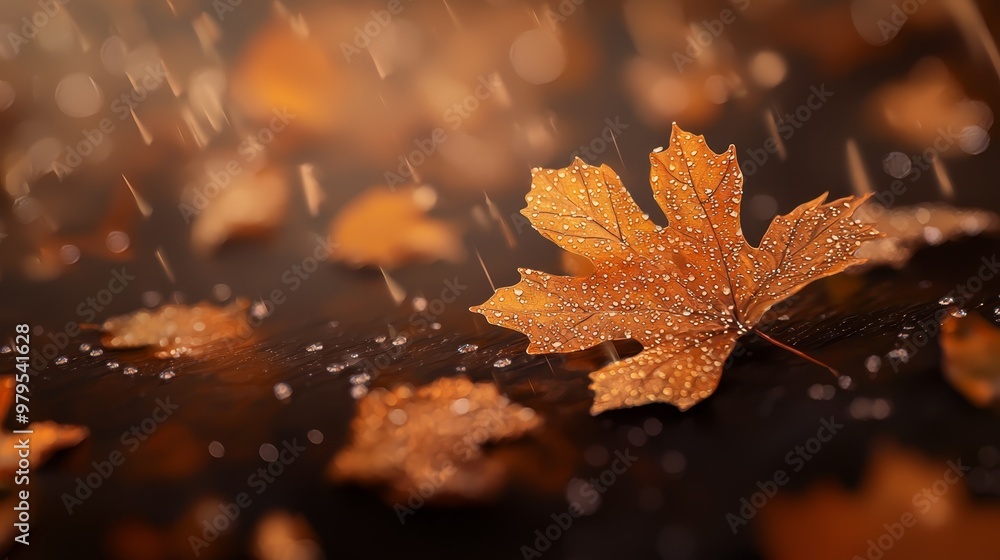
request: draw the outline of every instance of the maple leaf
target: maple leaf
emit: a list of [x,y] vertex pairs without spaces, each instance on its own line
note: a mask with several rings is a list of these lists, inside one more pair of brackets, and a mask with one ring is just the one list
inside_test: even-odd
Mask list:
[[543,421],[532,409],[518,405],[499,393],[493,383],[475,383],[464,377],[438,379],[428,385],[416,388],[403,384],[390,389],[376,387],[359,402],[357,415],[351,423],[352,442],[335,456],[328,469],[332,478],[339,481],[351,480],[372,485],[386,486],[393,499],[405,500],[411,490],[429,482],[436,486],[436,498],[453,497],[476,499],[490,494],[505,479],[506,468],[501,461],[493,459],[483,447],[487,444],[520,437],[539,427]]
[[563,170],[535,169],[524,213],[536,230],[562,248],[591,260],[595,271],[587,278],[558,276],[523,268],[519,284],[498,290],[485,304],[471,308],[494,324],[523,332],[529,337],[528,353],[570,352],[585,349],[610,340],[634,338],[645,347],[639,354],[610,364],[590,374],[595,399],[591,412],[665,401],[685,410],[710,395],[717,387],[724,364],[737,339],[755,326],[772,305],[798,292],[809,283],[864,261],[853,255],[862,242],[881,236],[874,228],[851,217],[868,196],[843,198],[827,203],[825,194],[773,220],[758,247],[751,247],[743,237],[739,217],[743,180],[732,144],[722,155],[712,152],[702,136],[682,131],[675,123],[668,148],[650,154],[653,196],[669,221],[667,228],[655,224],[641,211],[611,167],[588,165],[579,159]]

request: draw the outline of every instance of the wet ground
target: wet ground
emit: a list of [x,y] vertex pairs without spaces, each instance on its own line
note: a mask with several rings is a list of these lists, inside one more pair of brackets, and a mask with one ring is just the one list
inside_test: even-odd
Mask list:
[[[276,509],[303,515],[326,558],[526,558],[668,558],[777,558],[783,518],[739,512],[781,469],[789,475],[773,499],[800,497],[826,480],[859,492],[875,451],[890,441],[942,465],[961,457],[973,469],[963,481],[975,504],[1000,507],[1000,415],[972,405],[943,378],[936,328],[929,326],[943,298],[978,274],[983,259],[995,259],[1000,241],[984,236],[921,250],[902,270],[882,268],[820,280],[796,296],[762,331],[838,369],[842,378],[751,335],[743,338],[714,395],[685,413],[661,404],[591,416],[587,373],[615,356],[635,353],[639,346],[626,342],[565,356],[528,356],[524,336],[491,326],[466,309],[517,279],[516,266],[560,272],[557,249],[529,229],[516,230],[512,247],[498,228],[484,232],[469,215],[471,207],[484,204],[481,190],[443,190],[436,212],[463,225],[469,257],[460,264],[413,265],[391,273],[408,297],[396,304],[381,273],[324,263],[292,292],[281,275],[312,252],[312,232],[324,232],[329,215],[310,216],[303,205],[292,207],[284,225],[267,242],[231,245],[211,260],[194,255],[171,184],[175,162],[165,157],[137,178],[154,214],[135,227],[128,261],[86,256],[55,280],[33,281],[3,271],[0,341],[21,321],[44,327],[33,334],[41,346],[54,339],[64,365],[51,360],[32,379],[32,417],[88,426],[91,438],[57,455],[32,475],[32,545],[13,549],[13,558],[190,558],[192,534],[207,540],[199,558],[250,558],[257,522]],[[401,520],[375,489],[330,482],[325,472],[330,459],[345,445],[356,404],[351,376],[368,372],[372,388],[459,375],[494,383],[515,402],[532,407],[545,418],[545,428],[530,437],[491,448],[509,466],[510,478],[498,496],[487,503],[427,505]],[[850,193],[852,182],[844,154],[845,138],[857,139],[876,191],[890,186],[880,158],[889,151],[917,152],[870,130],[863,108],[870,92],[886,80],[903,77],[925,55],[940,56],[973,98],[995,102],[1000,85],[954,30],[918,31],[850,67],[830,68],[787,46],[790,78],[760,99],[725,105],[710,123],[685,127],[704,134],[715,151],[736,143],[741,160],[771,137],[760,114],[767,108],[795,109],[819,83],[837,93],[788,143],[788,160],[772,159],[747,180],[746,195],[766,194],[784,212],[826,190],[839,197]],[[212,299],[215,285],[225,284],[234,297],[266,298],[277,288],[287,297],[245,345],[196,358],[157,360],[145,350],[82,352],[81,343],[100,348],[97,332],[62,338],[65,322],[88,322],[142,308],[146,291],[188,303]],[[621,155],[610,149],[596,158],[618,169],[637,202],[659,221],[645,178],[650,150],[667,142],[668,128],[645,124],[620,88],[598,87],[551,96],[556,113],[575,125],[558,157],[533,165],[564,166],[575,146],[586,144],[617,114],[631,127],[618,139]],[[957,205],[999,210],[995,146],[980,154],[947,162]],[[381,176],[382,168],[324,161],[332,185],[328,206],[333,209]],[[607,46],[611,84],[629,43],[614,6],[601,5],[589,15],[601,23],[594,39]],[[266,466],[261,447],[287,445],[305,449],[265,485],[250,476]],[[985,281],[960,308],[996,321],[1000,279]],[[210,540],[198,520],[224,510],[243,491],[253,498],[226,530]],[[519,180],[489,195],[503,217],[519,211],[530,180],[526,164]],[[126,458],[69,512],[64,499],[117,450]],[[92,316],[78,307],[103,289],[121,267],[136,279]],[[900,206],[942,198],[929,172],[895,201]],[[147,439],[122,437],[166,404],[171,411]],[[844,426],[807,459],[795,448],[810,445],[824,424]],[[770,217],[744,211],[744,230],[749,240],[759,239]],[[611,481],[593,502],[582,494],[579,480]],[[739,30],[737,44],[768,45],[767,32]],[[569,502],[583,500],[588,514],[563,527]],[[172,281],[153,254],[158,247],[171,257]],[[625,472],[606,475],[620,454],[631,458]],[[309,146],[307,157],[333,151],[333,143]],[[427,299],[427,313],[412,309],[417,296]],[[274,385],[286,383],[292,394],[277,398]],[[343,362],[353,364],[334,374],[326,366]],[[462,344],[476,344],[475,352],[458,353]]]

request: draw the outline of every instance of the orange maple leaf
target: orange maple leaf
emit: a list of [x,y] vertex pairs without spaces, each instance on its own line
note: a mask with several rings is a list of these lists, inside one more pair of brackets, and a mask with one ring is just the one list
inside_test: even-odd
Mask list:
[[578,159],[566,169],[535,169],[524,213],[536,230],[562,248],[592,260],[595,271],[587,278],[558,276],[523,268],[519,284],[498,290],[485,304],[471,308],[494,324],[523,332],[530,338],[528,353],[570,352],[585,349],[610,340],[634,338],[645,347],[639,354],[610,364],[590,374],[595,399],[591,412],[665,401],[685,410],[710,395],[717,387],[725,361],[739,337],[754,327],[772,305],[798,292],[809,283],[864,261],[853,255],[862,242],[881,236],[874,228],[851,217],[868,196],[842,198],[826,204],[826,193],[773,220],[757,249],[747,244],[738,218],[744,180],[732,144],[724,154],[713,153],[702,136],[682,131],[675,123],[668,148],[652,152],[650,179],[655,199],[670,223],[666,228],[655,224],[641,211],[610,167],[589,165]]

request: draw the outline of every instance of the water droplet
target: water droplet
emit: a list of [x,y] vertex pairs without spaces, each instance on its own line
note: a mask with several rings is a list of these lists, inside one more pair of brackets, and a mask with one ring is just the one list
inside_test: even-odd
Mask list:
[[67,364],[69,360],[68,357],[64,356],[60,356],[55,359],[55,364],[58,365],[62,365]]
[[107,361],[106,366],[110,369],[116,369],[119,367],[119,363],[115,361]]
[[173,369],[168,369],[159,373],[158,377],[162,380],[167,381],[172,380],[176,375]]
[[938,300],[939,305],[950,305],[954,303],[955,301],[953,297],[949,296],[945,296]]
[[358,399],[362,398],[368,393],[368,389],[363,385],[356,385],[351,387],[350,393],[353,398]]
[[215,441],[211,441],[208,447],[208,450],[210,455],[215,458],[219,458],[223,457],[225,453],[225,449],[222,443]]
[[963,309],[953,309],[950,314],[952,317],[959,318],[963,318],[967,316],[967,311]]
[[5,346],[0,347],[0,353],[5,354],[11,353],[13,351],[11,346],[7,345],[3,345]]
[[402,345],[406,343],[408,339],[404,336],[400,335],[401,336],[398,336],[392,340],[392,345],[397,347]]
[[306,348],[307,353],[308,352],[315,352],[323,349],[323,344],[321,343],[314,343],[310,345]]
[[286,383],[281,382],[274,385],[273,390],[275,397],[280,400],[284,400],[288,398],[292,395],[292,388]]
[[337,363],[331,364],[326,367],[326,370],[331,373],[338,373],[342,371],[348,367],[348,364],[345,362],[341,362]]
[[478,346],[474,344],[463,344],[458,348],[458,352],[463,354],[467,353],[474,352],[478,350]]
[[466,366],[462,365],[458,365],[460,366],[456,366],[455,371],[461,373],[466,372],[467,370]]
[[367,373],[361,373],[353,375],[349,378],[349,382],[353,385],[362,385],[367,383],[371,380],[371,376]]
[[405,411],[397,408],[388,413],[387,418],[389,421],[395,425],[400,426],[406,423],[408,417]]
[[103,355],[103,349],[98,348],[90,351],[89,355],[93,357],[97,357]]
[[79,345],[79,350],[83,352],[87,352],[91,350],[91,345],[87,343],[83,343]]
[[493,363],[493,367],[497,368],[501,368],[509,366],[511,364],[511,360],[508,358],[500,358]]
[[127,366],[122,370],[123,374],[127,375],[128,376],[133,376],[138,373],[139,369],[134,366]]
[[320,430],[316,429],[311,429],[307,434],[307,438],[311,443],[315,444],[319,444],[323,442],[324,438],[324,434]]
[[882,360],[880,356],[876,355],[871,355],[866,359],[865,364],[866,369],[871,373],[875,373],[878,372],[882,364]]
[[384,335],[380,335],[376,337],[375,336],[374,342],[378,344],[380,344],[384,343],[387,339],[388,338]]
[[470,408],[470,401],[466,398],[460,398],[455,400],[450,407],[453,413],[460,415],[464,414],[468,412]]
[[838,378],[837,382],[841,389],[848,390],[853,388],[853,381],[851,377],[845,375]]

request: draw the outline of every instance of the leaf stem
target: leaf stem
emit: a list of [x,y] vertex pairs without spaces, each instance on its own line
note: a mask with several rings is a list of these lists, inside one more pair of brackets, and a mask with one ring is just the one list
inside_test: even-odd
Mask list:
[[779,341],[760,331],[756,331],[760,337],[776,346],[786,350],[804,359],[822,367],[830,371],[834,376],[839,378],[840,376],[839,372],[830,366],[794,348]]

